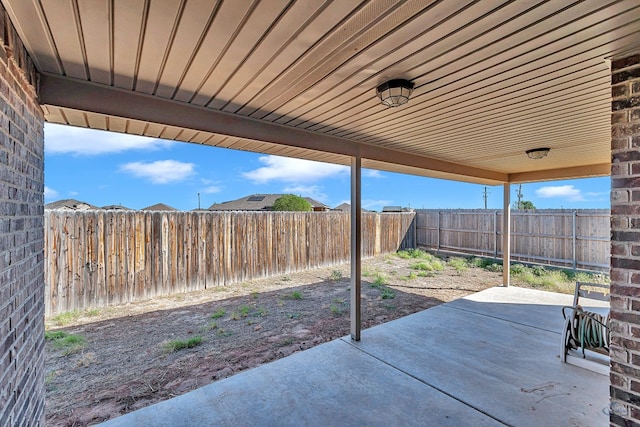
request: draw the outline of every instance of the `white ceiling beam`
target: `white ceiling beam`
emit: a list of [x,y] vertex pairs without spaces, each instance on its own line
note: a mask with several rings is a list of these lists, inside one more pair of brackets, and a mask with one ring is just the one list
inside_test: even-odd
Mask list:
[[334,136],[286,126],[189,104],[75,79],[45,73],[41,75],[39,94],[41,104],[62,107],[189,129],[267,142],[318,151],[350,156],[360,152],[363,159],[368,159],[456,175],[465,181],[473,181],[475,177],[481,182],[493,181],[497,184],[508,182],[508,174],[453,163],[405,152],[357,142]]

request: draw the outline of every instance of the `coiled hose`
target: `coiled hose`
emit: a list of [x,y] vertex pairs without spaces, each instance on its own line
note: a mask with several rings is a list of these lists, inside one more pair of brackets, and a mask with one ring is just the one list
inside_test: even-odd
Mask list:
[[610,342],[609,325],[609,321],[608,316],[603,316],[597,313],[586,311],[579,305],[574,307],[566,306],[562,308],[563,317],[567,320],[566,309],[572,310],[568,327],[569,331],[568,344],[575,348],[581,347],[583,356],[585,358],[585,349],[593,349],[602,348],[608,351]]

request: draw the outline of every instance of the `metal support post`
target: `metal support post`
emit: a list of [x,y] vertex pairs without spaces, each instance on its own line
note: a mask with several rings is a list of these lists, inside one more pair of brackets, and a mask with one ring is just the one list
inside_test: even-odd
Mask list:
[[352,340],[359,341],[361,336],[361,243],[362,239],[361,218],[361,158],[359,154],[355,157],[352,157],[351,162],[351,271],[350,304],[350,330]]
[[510,185],[506,182],[504,185],[503,224],[503,242],[502,247],[503,251],[503,286],[508,287],[510,284],[510,258],[511,246],[510,247],[511,228],[510,193]]

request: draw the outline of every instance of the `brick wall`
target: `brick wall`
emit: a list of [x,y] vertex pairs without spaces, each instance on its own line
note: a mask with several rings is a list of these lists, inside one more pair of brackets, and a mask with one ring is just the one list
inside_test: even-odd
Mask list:
[[611,231],[611,383],[611,424],[616,426],[639,425],[640,421],[640,54],[612,62],[612,135],[611,150],[612,154]]
[[44,352],[43,217],[43,114],[37,102],[35,89],[37,76],[34,67],[0,5],[0,426],[18,426],[43,425],[44,399]]

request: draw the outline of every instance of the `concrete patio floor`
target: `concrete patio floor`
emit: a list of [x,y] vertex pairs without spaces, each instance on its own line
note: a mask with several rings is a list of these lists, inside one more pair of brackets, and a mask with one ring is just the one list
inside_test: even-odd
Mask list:
[[[519,288],[494,288],[363,331],[361,342],[354,342],[345,337],[233,376],[175,398],[125,415],[101,424],[105,427],[130,426],[410,426],[608,426],[609,380],[606,376],[559,361],[562,320],[561,307],[572,303],[572,296]],[[582,300],[584,307],[606,307],[606,303]]]

